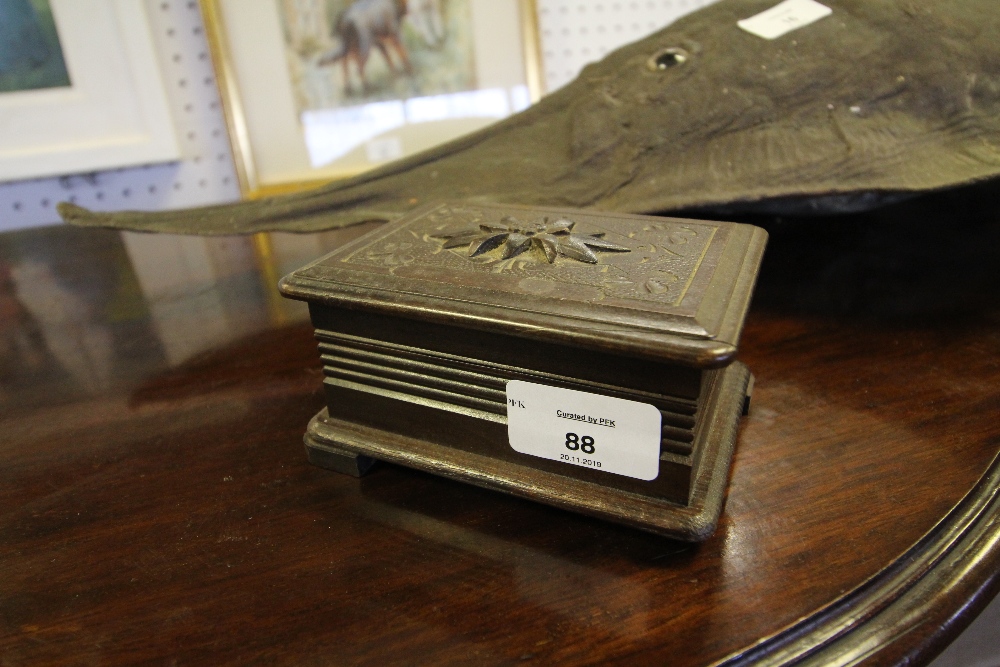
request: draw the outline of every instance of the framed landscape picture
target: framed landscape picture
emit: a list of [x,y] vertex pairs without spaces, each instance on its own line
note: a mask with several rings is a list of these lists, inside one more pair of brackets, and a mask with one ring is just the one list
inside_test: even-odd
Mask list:
[[50,176],[178,159],[180,154],[150,33],[144,0],[0,0],[0,125],[3,129],[3,140],[0,144],[0,181]]
[[540,79],[534,0],[201,0],[244,195],[253,197],[346,177],[461,136],[527,107],[539,95]]

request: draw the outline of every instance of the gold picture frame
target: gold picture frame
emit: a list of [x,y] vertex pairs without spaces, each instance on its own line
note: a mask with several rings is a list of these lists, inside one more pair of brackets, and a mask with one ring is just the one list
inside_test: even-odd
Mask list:
[[[306,113],[295,107],[297,90],[293,86],[286,57],[288,32],[282,28],[278,0],[213,0],[201,0],[201,8],[241,190],[245,198],[254,198],[311,187],[378,166],[379,161],[357,157],[358,149],[328,166],[315,166],[307,146]],[[510,85],[515,79],[524,105],[537,101],[543,91],[536,0],[464,0],[471,7],[473,42],[489,40],[489,45],[475,44],[476,51],[487,50],[491,57],[476,60],[476,67],[485,60],[489,71],[476,70],[477,80],[500,81],[505,90],[515,91]],[[397,153],[388,159],[403,157],[481,127],[501,117],[483,117],[410,124],[399,128],[406,141],[406,149],[397,148],[403,141],[396,140]],[[338,68],[343,86],[350,86],[350,77],[346,81]],[[511,102],[509,113],[518,111],[517,104]],[[373,54],[372,61],[382,57]]]

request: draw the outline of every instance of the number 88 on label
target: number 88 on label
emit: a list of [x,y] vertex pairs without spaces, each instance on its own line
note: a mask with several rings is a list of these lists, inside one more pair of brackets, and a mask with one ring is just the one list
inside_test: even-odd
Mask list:
[[566,439],[565,444],[566,448],[572,451],[580,450],[584,453],[589,454],[595,453],[595,441],[593,437],[585,435],[581,437],[571,432],[566,434]]

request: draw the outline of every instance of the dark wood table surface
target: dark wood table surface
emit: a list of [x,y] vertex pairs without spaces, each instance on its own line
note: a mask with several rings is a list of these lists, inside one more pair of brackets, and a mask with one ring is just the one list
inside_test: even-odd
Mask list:
[[901,203],[873,214],[796,220],[761,218],[772,238],[740,351],[757,378],[751,414],[743,422],[723,516],[715,536],[702,545],[685,544],[387,464],[360,480],[308,466],[300,436],[322,402],[318,353],[302,306],[277,297],[274,278],[364,230],[300,237],[201,239],[50,228],[0,235],[0,664],[295,664],[640,664],[925,662],[943,648],[991,598],[1000,582],[1000,470],[994,461],[1000,449],[1000,227],[990,187]]

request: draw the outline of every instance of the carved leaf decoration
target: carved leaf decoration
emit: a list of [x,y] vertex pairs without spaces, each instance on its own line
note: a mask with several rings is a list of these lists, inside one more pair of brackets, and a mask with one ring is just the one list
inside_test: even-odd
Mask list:
[[460,227],[452,227],[430,235],[433,238],[439,238],[446,239],[465,234],[478,233],[468,225],[463,225]]
[[563,218],[550,223],[546,218],[543,223],[544,232],[549,234],[568,233],[571,231],[576,222]]
[[536,244],[540,247],[549,263],[553,263],[558,254],[558,248],[559,240],[558,238],[548,234],[541,234],[535,237]]
[[450,249],[469,245],[469,257],[475,257],[502,247],[502,260],[518,256],[534,248],[539,250],[548,263],[553,263],[559,255],[590,264],[599,263],[594,250],[605,252],[631,252],[628,248],[603,240],[604,232],[587,235],[571,233],[576,222],[565,218],[550,220],[547,216],[527,224],[512,216],[504,216],[500,223],[482,223],[470,228],[451,229],[434,234],[433,237],[445,239],[443,248]]
[[491,233],[516,231],[517,227],[515,226],[488,224],[480,224],[479,228],[481,232],[490,234]]
[[588,263],[596,264],[599,260],[594,253],[584,242],[574,237],[570,236],[561,239],[558,248],[559,252],[567,257]]
[[480,232],[470,232],[466,231],[447,239],[442,247],[446,249],[464,246],[467,246],[482,235]]
[[505,244],[504,243],[502,258],[507,259],[518,255],[530,249],[532,245],[532,238],[523,234],[512,232],[509,235]]
[[500,233],[492,234],[481,240],[472,242],[470,249],[470,256],[474,257],[494,249],[498,247],[506,241],[509,236],[509,231]]
[[582,238],[581,239],[587,246],[604,251],[617,252],[630,252],[630,249],[609,242],[602,239],[596,235],[594,236]]

